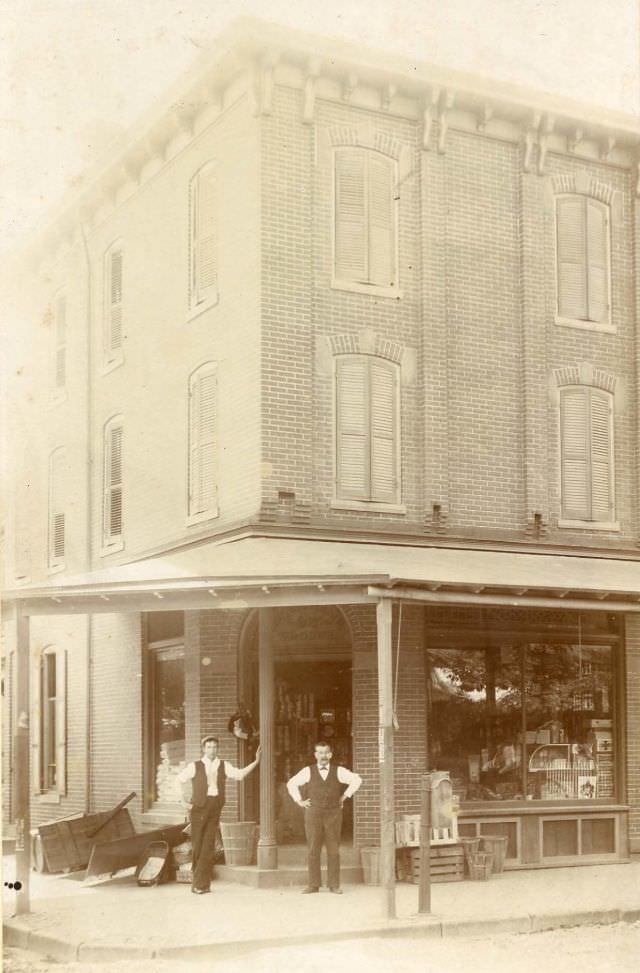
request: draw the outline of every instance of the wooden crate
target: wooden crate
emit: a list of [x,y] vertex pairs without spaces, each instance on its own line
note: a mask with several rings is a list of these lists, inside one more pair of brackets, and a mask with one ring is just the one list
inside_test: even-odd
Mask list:
[[[432,883],[438,883],[460,881],[464,880],[464,854],[462,846],[457,845],[430,846],[430,878]],[[420,848],[399,848],[397,854],[397,878],[417,884],[419,880]]]
[[[94,843],[127,837],[136,834],[127,808],[121,808],[112,816],[112,811],[95,813],[53,822],[41,825],[35,829],[40,840],[44,864],[48,872],[72,871],[86,868],[89,861]],[[92,833],[106,822],[99,832],[94,837]]]

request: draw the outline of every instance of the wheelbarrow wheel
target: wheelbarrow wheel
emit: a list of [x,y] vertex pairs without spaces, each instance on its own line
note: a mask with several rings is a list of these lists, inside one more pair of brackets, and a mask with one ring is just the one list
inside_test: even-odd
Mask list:
[[42,838],[38,833],[32,837],[32,864],[33,870],[39,873],[45,873],[48,871],[44,855]]

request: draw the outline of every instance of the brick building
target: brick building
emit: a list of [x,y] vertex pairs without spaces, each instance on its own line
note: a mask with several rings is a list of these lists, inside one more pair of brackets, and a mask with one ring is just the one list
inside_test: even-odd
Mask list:
[[356,847],[380,841],[380,787],[399,814],[418,811],[420,778],[427,768],[449,771],[460,806],[460,833],[506,834],[508,868],[619,860],[640,849],[639,282],[638,122],[626,116],[245,22],[139,122],[34,242],[11,304],[14,347],[6,367],[8,468],[4,635],[4,815],[14,819],[16,659],[28,651],[31,687],[31,822],[112,806],[131,789],[137,826],[179,819],[174,775],[206,730],[220,733],[224,755],[242,764],[248,755],[226,727],[241,698],[259,720],[264,749],[260,778],[230,789],[226,816],[260,819],[259,865],[273,867],[279,846],[301,839],[300,822],[283,794],[283,780],[307,760],[314,737],[324,738],[365,778],[344,833]]

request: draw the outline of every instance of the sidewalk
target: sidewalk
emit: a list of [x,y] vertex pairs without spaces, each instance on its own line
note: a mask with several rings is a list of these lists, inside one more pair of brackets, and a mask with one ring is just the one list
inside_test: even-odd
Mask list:
[[[153,888],[140,888],[130,876],[91,887],[83,887],[80,872],[70,876],[32,875],[32,914],[12,918],[15,894],[4,888],[3,905],[5,944],[30,949],[60,960],[98,961],[158,957],[219,957],[271,946],[318,940],[320,929],[324,940],[380,936],[482,937],[503,933],[529,932],[566,926],[640,920],[640,859],[625,865],[605,865],[511,872],[492,876],[488,882],[460,882],[432,885],[432,915],[417,916],[418,886],[400,883],[396,887],[397,919],[386,920],[384,890],[366,885],[348,885],[342,898],[322,890],[319,895],[301,896],[299,887],[280,889],[256,889],[230,882],[214,881],[212,895],[192,896],[188,885],[173,883]],[[12,880],[13,858],[4,859],[4,880]]]

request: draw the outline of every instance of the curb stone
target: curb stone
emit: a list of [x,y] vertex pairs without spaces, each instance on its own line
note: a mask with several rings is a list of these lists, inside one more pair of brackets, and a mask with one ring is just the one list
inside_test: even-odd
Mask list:
[[[444,920],[432,915],[390,920],[388,924],[326,933],[324,937],[327,941],[338,942],[352,939],[389,938],[404,936],[415,938],[476,938],[492,935],[524,934],[587,925],[598,925],[640,921],[640,909],[615,909],[567,913],[516,916],[483,920]],[[6,945],[30,950],[56,960],[100,961],[104,962],[156,958],[222,958],[286,946],[318,943],[317,933],[313,933],[267,938],[228,941],[178,946],[150,947],[133,945],[74,943],[29,930],[16,921],[8,920],[3,925],[4,941]]]

